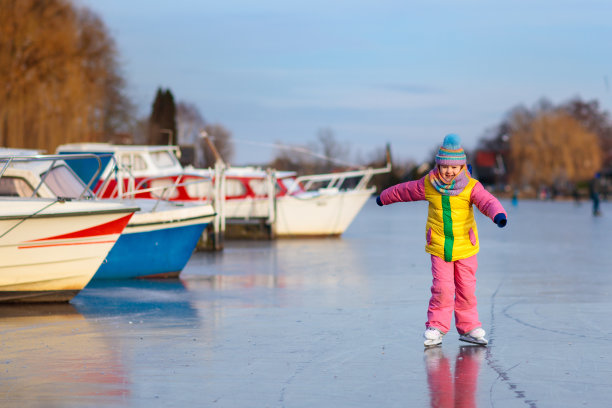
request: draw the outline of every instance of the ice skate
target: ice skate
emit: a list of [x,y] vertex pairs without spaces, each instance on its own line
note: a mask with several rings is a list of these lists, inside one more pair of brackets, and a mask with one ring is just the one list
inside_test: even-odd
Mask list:
[[430,327],[425,330],[424,335],[425,340],[424,343],[424,347],[433,347],[442,344],[442,339],[445,333],[436,328]]
[[467,333],[460,335],[459,340],[466,342],[475,344],[480,345],[488,345],[488,340],[484,337],[486,333],[483,329],[479,327],[474,329]]

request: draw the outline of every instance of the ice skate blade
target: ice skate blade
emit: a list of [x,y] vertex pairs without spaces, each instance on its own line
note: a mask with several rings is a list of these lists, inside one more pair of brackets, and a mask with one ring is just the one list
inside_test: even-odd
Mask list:
[[459,337],[459,340],[465,342],[482,346],[487,346],[488,342],[485,338],[479,339],[469,336],[463,335]]

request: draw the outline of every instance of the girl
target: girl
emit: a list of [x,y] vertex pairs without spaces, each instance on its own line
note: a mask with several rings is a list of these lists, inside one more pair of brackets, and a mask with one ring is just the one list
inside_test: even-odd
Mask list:
[[431,254],[431,264],[433,279],[425,332],[425,347],[441,344],[443,336],[449,331],[454,310],[456,327],[462,341],[484,345],[488,343],[478,317],[477,302],[475,294],[477,262],[476,254],[479,250],[478,234],[474,217],[472,204],[476,205],[480,212],[490,218],[500,227],[505,227],[507,220],[507,214],[498,200],[492,195],[476,180],[471,177],[466,165],[466,156],[459,137],[452,133],[445,137],[435,159],[436,167],[420,180],[405,182],[385,189],[376,200],[379,206],[400,202],[424,200],[429,202],[428,217],[426,227],[426,252]]

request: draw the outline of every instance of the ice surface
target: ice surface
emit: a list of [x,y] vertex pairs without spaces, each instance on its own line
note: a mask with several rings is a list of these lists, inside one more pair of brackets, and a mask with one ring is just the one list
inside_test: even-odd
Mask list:
[[0,345],[2,349],[0,397],[3,406],[75,406],[370,407],[478,406],[483,407],[552,407],[603,406],[612,400],[612,236],[612,204],[602,203],[603,217],[592,218],[589,203],[521,201],[515,208],[507,201],[508,226],[502,230],[482,215],[477,216],[481,242],[477,292],[480,316],[490,342],[488,348],[465,346],[453,330],[445,336],[442,347],[424,351],[422,338],[430,285],[429,256],[424,252],[426,207],[423,203],[397,204],[380,208],[371,200],[341,239],[286,240],[269,242],[227,242],[223,253],[195,253],[181,276],[181,280],[105,282],[89,286],[67,306],[1,307]]

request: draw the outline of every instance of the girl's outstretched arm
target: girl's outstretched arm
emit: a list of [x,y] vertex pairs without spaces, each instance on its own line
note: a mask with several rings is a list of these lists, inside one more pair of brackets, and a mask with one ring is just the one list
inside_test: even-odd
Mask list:
[[398,184],[388,188],[383,191],[376,201],[381,203],[379,204],[386,205],[398,202],[403,202],[425,200],[424,177],[420,179]]
[[496,198],[484,188],[479,181],[472,190],[471,195],[471,201],[476,205],[480,212],[492,220],[500,227],[505,227],[507,220],[507,213],[497,198]]

